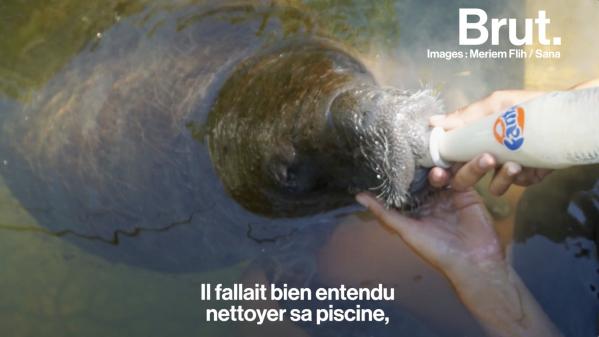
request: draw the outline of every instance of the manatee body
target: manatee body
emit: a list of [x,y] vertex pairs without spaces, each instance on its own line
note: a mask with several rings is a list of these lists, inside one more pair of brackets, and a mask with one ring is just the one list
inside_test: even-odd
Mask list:
[[[186,271],[234,263],[264,253],[263,241],[278,243],[295,231],[312,226],[334,225],[336,218],[332,212],[294,220],[288,216],[307,216],[352,203],[354,191],[383,186],[393,205],[408,199],[413,182],[421,172],[416,168],[422,142],[406,145],[405,135],[409,130],[425,135],[425,116],[419,116],[416,129],[401,129],[414,116],[398,114],[389,121],[398,106],[415,98],[411,94],[392,89],[380,89],[365,67],[348,52],[307,29],[287,35],[278,14],[295,9],[246,5],[191,5],[176,9],[153,9],[122,21],[103,34],[100,40],[84,49],[27,104],[3,116],[0,149],[5,164],[0,171],[10,189],[40,225],[112,260],[168,271]],[[432,113],[439,107],[433,95],[417,100]],[[379,166],[376,153],[386,158]],[[390,145],[398,151],[385,151]]]

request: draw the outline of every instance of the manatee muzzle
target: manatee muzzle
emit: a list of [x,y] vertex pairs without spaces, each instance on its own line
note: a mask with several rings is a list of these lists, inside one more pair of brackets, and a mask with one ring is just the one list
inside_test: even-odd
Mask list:
[[427,189],[425,165],[428,161],[429,115],[442,113],[441,102],[432,90],[407,91],[380,86],[365,66],[348,52],[326,41],[301,41],[282,47],[267,51],[244,62],[237,67],[222,87],[209,116],[207,142],[214,167],[228,193],[243,206],[254,212],[271,216],[298,216],[312,214],[354,203],[354,194],[361,191],[373,191],[390,206],[400,208],[413,205]]
[[428,116],[441,113],[442,105],[436,95],[428,89],[411,92],[394,88],[381,88],[374,86],[367,86],[348,90],[338,95],[332,103],[329,113],[332,126],[345,140],[350,148],[360,150],[356,157],[357,165],[363,165],[370,171],[371,183],[362,189],[372,191],[388,205],[399,208],[416,203],[425,191],[427,167],[430,160],[428,148],[430,129],[428,125]]

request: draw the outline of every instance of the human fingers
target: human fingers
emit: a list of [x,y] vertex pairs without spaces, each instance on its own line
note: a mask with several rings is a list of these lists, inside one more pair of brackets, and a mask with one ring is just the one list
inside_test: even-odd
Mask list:
[[368,209],[378,220],[397,232],[402,238],[406,236],[414,222],[414,220],[399,213],[398,211],[386,208],[376,197],[369,193],[364,192],[356,194],[356,201]]
[[462,191],[455,191],[451,193],[451,200],[454,210],[459,211],[477,204],[481,204],[483,203],[482,199],[478,193],[472,188],[467,188]]
[[430,185],[436,188],[441,188],[449,184],[450,180],[450,173],[446,170],[442,168],[438,167],[434,167],[429,171],[428,178]]
[[574,90],[583,89],[587,88],[598,87],[599,85],[599,79],[594,79],[592,80],[578,84],[570,89]]
[[503,195],[514,182],[518,174],[522,171],[522,167],[518,164],[514,162],[505,162],[501,167],[496,173],[492,179],[489,186],[489,192],[494,195],[497,196]]
[[445,116],[440,115],[432,116],[429,122],[433,126],[438,126],[448,130],[457,128],[483,117],[492,114],[502,111],[516,104],[527,101],[544,93],[537,91],[513,90],[494,91],[492,94],[482,99]]
[[550,169],[536,169],[536,175],[542,180],[554,171]]
[[520,173],[515,177],[514,184],[521,186],[529,186],[540,182],[548,175],[553,171],[548,169],[544,169],[524,168],[521,173]]
[[464,164],[461,168],[458,169],[451,181],[451,186],[454,190],[463,191],[473,186],[488,172],[494,169],[497,163],[494,157],[485,153]]

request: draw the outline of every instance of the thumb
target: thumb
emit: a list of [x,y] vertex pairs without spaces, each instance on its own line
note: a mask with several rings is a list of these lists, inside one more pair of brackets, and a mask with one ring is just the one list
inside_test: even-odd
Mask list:
[[386,225],[395,231],[403,238],[408,234],[415,222],[415,220],[401,214],[397,211],[392,209],[388,209],[385,205],[370,193],[363,192],[356,195],[356,201],[365,207],[382,223]]

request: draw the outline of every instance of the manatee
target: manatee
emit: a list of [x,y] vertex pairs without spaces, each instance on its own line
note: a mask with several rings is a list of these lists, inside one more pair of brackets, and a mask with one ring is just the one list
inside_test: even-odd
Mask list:
[[[1,174],[14,195],[42,227],[108,259],[168,272],[182,272],[223,266],[266,254],[263,242],[271,242],[273,251],[288,244],[291,236],[307,227],[327,228],[337,223],[339,214],[352,205],[355,192],[372,189],[392,207],[410,207],[429,191],[425,183],[427,155],[428,115],[441,112],[441,104],[431,90],[408,91],[380,86],[355,52],[310,27],[310,19],[295,7],[244,3],[189,4],[165,8],[155,7],[121,21],[103,33],[98,41],[89,44],[26,103],[3,113],[0,136]],[[280,18],[283,13],[296,19],[301,28],[289,33]],[[305,245],[317,244],[307,239]]]
[[428,161],[427,118],[430,113],[440,113],[437,99],[428,92],[411,93],[393,88],[380,88],[364,66],[344,51],[322,41],[304,41],[300,40],[250,58],[238,67],[222,87],[208,118],[208,145],[215,168],[229,193],[250,211],[273,216],[294,216],[311,214],[351,203],[356,192],[374,189],[389,205],[401,208],[415,199],[416,192],[423,190],[421,186],[412,186],[413,181],[422,182],[415,177],[425,171],[416,169]]

